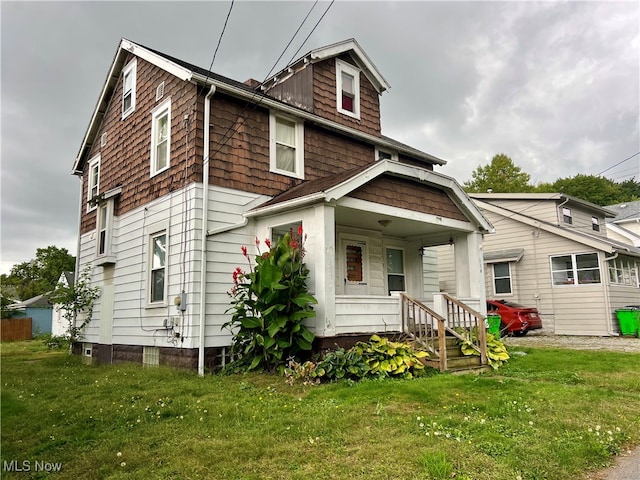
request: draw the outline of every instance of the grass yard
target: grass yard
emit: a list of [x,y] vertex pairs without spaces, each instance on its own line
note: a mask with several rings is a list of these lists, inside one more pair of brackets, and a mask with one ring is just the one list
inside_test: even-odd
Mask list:
[[340,383],[318,386],[288,385],[283,378],[265,375],[199,377],[194,373],[165,368],[143,368],[137,365],[87,366],[60,350],[50,351],[39,341],[2,344],[1,361],[2,478],[111,479],[387,479],[562,480],[583,478],[588,471],[608,465],[615,454],[640,442],[640,354],[540,349],[510,348],[528,354],[515,356],[502,370],[480,376],[439,374],[414,380],[363,381],[357,384]]

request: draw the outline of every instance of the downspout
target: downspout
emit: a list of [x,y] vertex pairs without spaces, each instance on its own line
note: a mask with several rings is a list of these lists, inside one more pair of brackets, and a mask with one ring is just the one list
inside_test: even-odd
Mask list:
[[210,138],[210,100],[216,90],[216,85],[211,85],[210,89],[205,97],[204,104],[204,121],[203,172],[203,189],[202,212],[202,230],[201,257],[200,300],[199,350],[198,355],[198,374],[204,377],[205,331],[206,297],[206,268],[207,260],[206,253],[207,239],[208,217],[209,168]]
[[[79,204],[78,226],[77,233],[78,236],[77,241],[77,248],[75,262],[74,282],[74,286],[76,285],[79,277],[80,260],[81,242],[81,231],[83,212],[83,192],[84,194],[83,187],[84,185],[83,180],[83,176],[78,176],[81,183],[80,187]],[[73,342],[70,342],[69,348],[69,352],[71,355],[73,348]],[[76,319],[74,315],[72,328],[76,328]]]
[[[606,311],[610,316],[611,308],[609,293],[610,282],[608,281],[604,283],[604,284],[607,291],[605,295],[605,307]],[[614,260],[618,257],[619,253],[617,250],[612,257],[604,257],[604,260],[607,266],[607,275],[609,268],[608,261]],[[613,331],[611,325],[612,323],[610,318],[608,318],[607,323],[607,331],[611,336],[617,336],[617,333]],[[602,277],[605,277],[604,272],[602,272]]]
[[561,208],[570,201],[568,197],[565,197],[565,200],[558,205],[557,210],[557,215],[558,225],[562,225],[563,222],[560,221],[560,216]]

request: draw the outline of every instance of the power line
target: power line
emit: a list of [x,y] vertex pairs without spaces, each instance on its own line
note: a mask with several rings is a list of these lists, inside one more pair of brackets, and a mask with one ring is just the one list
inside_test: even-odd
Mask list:
[[[217,155],[237,131],[240,125],[245,118],[244,115],[248,107],[255,97],[257,93],[254,93],[236,119],[221,138],[224,140],[219,146],[214,153],[206,157],[209,159]],[[295,56],[299,52],[328,12],[335,0],[332,1],[315,25],[309,34],[302,43],[294,55]],[[258,101],[254,103],[251,111],[254,111],[262,102],[264,98],[264,94]],[[296,31],[293,36],[294,38],[302,26],[306,21],[310,12],[309,12],[298,29]],[[278,59],[279,60],[286,50],[291,42],[291,40]],[[267,77],[268,79],[268,74],[262,82],[263,84]],[[311,9],[312,11],[315,6],[315,3]],[[276,66],[274,65],[271,70]]]
[[628,157],[612,166],[608,168],[597,174],[595,175],[598,176],[599,176],[606,172],[623,163],[633,158],[638,155],[640,155],[640,151]]

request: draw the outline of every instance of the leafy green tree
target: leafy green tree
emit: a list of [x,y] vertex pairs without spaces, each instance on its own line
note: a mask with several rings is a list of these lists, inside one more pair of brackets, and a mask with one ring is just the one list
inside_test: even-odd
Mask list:
[[35,258],[30,261],[14,265],[8,275],[3,275],[1,279],[3,285],[13,286],[20,300],[26,300],[35,296],[45,294],[54,290],[61,274],[65,271],[73,271],[75,268],[75,257],[69,254],[67,248],[58,248],[54,246],[47,246],[49,247],[37,249]]
[[553,191],[573,196],[601,206],[623,202],[628,200],[624,198],[623,190],[619,184],[607,178],[593,175],[576,174],[577,176],[557,179],[552,185]]
[[520,167],[516,166],[510,157],[502,153],[494,156],[489,165],[479,167],[472,172],[472,179],[464,184],[464,188],[467,192],[478,193],[483,193],[489,191],[497,193],[530,192],[533,188],[529,183],[530,179],[530,175],[522,171]]
[[620,183],[619,184],[623,193],[623,199],[614,203],[620,203],[632,201],[636,201],[640,200],[640,182],[635,180],[635,177],[632,178]]

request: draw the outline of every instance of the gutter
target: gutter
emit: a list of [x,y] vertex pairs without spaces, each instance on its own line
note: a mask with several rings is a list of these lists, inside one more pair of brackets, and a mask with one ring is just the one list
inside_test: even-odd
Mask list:
[[209,170],[210,134],[210,119],[211,99],[216,91],[216,85],[211,85],[210,89],[205,97],[204,104],[204,118],[203,122],[204,130],[203,165],[203,185],[202,214],[202,231],[200,276],[200,318],[199,331],[198,374],[204,377],[204,365],[206,302],[206,269],[207,259],[206,255],[207,237],[208,213]]

